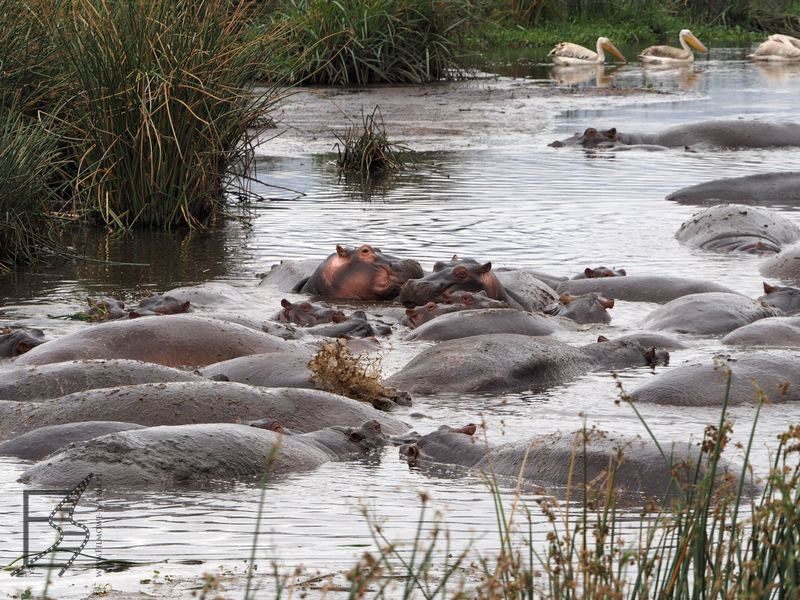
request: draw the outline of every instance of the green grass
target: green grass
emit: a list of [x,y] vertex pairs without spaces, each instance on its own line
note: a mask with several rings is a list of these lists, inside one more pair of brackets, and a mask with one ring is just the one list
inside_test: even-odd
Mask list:
[[353,124],[342,133],[335,133],[336,138],[337,164],[339,176],[349,178],[356,177],[362,181],[378,178],[403,169],[409,161],[408,157],[411,151],[406,147],[390,141],[387,137],[379,107],[377,107],[369,114],[363,114],[360,126]]

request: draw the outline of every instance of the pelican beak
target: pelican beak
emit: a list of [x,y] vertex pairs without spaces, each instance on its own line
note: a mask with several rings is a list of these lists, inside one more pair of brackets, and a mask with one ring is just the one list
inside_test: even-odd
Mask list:
[[686,39],[687,39],[687,43],[691,46],[696,50],[700,52],[708,52],[708,50],[700,40],[692,34],[689,34]]
[[612,54],[620,60],[626,63],[629,61],[625,58],[622,54],[611,42],[607,42],[602,45],[604,49]]

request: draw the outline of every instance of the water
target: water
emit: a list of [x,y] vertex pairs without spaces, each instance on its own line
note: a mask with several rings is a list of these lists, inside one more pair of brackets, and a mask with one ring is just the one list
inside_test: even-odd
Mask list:
[[[276,260],[327,256],[336,244],[370,243],[422,262],[425,267],[454,253],[492,261],[495,266],[530,266],[557,274],[573,274],[591,264],[624,267],[631,273],[664,273],[712,280],[753,296],[760,295],[759,257],[709,254],[679,246],[672,234],[697,208],[668,203],[663,196],[679,188],[713,178],[800,168],[798,150],[591,154],[547,148],[546,143],[592,125],[654,130],[676,123],[719,117],[793,121],[800,87],[800,70],[793,67],[766,67],[747,63],[744,49],[721,49],[688,68],[644,70],[636,65],[568,74],[573,88],[590,91],[596,85],[650,90],[648,96],[554,95],[542,99],[542,130],[521,139],[493,138],[484,150],[424,153],[417,171],[400,175],[365,201],[362,194],[337,182],[330,154],[281,159],[280,139],[262,147],[257,167],[259,179],[294,191],[256,184],[264,199],[254,210],[249,227],[232,222],[220,232],[109,237],[91,232],[72,244],[96,259],[142,264],[113,265],[85,262],[41,268],[0,280],[0,320],[45,327],[51,337],[83,326],[47,317],[77,311],[87,295],[105,292],[133,301],[151,292],[212,280],[232,283],[248,293],[259,310],[277,306],[278,298],[255,292],[256,276]],[[419,491],[425,490],[445,516],[455,548],[470,543],[486,553],[497,547],[493,504],[478,474],[427,472],[409,468],[391,448],[381,454],[356,462],[328,464],[315,471],[267,482],[258,556],[261,574],[276,560],[287,570],[302,564],[312,572],[336,573],[349,568],[372,542],[362,508],[382,519],[388,539],[410,540],[420,513]],[[142,564],[117,573],[96,570],[83,558],[52,586],[51,593],[64,598],[85,596],[96,584],[177,596],[189,591],[174,584],[212,571],[234,590],[250,553],[261,487],[233,484],[202,492],[86,496],[77,514],[102,528],[102,548],[93,550],[94,537],[85,552]],[[600,372],[541,394],[511,394],[500,397],[459,396],[424,399],[399,414],[422,433],[443,424],[486,423],[490,438],[499,441],[520,439],[556,430],[570,431],[585,422],[624,433],[645,433],[631,409],[616,405],[616,381]],[[26,465],[0,458],[0,521],[0,563],[9,563],[21,554],[21,485],[15,482]],[[642,406],[646,419],[661,440],[698,438],[707,424],[718,421],[716,410]],[[798,407],[766,407],[755,436],[754,463],[764,471],[775,435],[800,416]],[[600,333],[634,331],[653,305],[618,302],[612,324],[564,335],[569,342],[587,343]],[[565,75],[526,58],[494,64],[495,70],[521,77],[514,85],[553,88]],[[715,339],[693,339],[691,349],[673,353],[672,365],[726,351]],[[417,349],[395,339],[383,365],[388,374],[400,367]],[[38,571],[22,580],[0,576],[2,590],[42,589],[45,573]],[[754,411],[748,406],[733,409],[736,442],[746,438]],[[620,373],[627,390],[653,374],[642,368]],[[544,518],[534,510],[536,540],[545,536]],[[775,207],[800,225],[795,206]],[[31,547],[46,546],[48,537],[39,536]],[[504,488],[504,498],[510,503],[511,488]],[[533,489],[523,496],[533,505]]]

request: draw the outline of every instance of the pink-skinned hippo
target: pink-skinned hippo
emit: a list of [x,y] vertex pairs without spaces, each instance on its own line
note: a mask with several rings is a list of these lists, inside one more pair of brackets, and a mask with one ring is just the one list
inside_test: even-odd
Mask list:
[[796,348],[800,347],[800,316],[792,317],[773,317],[759,320],[751,324],[736,329],[721,339],[722,343],[727,345],[751,347],[777,347]]
[[291,429],[302,432],[311,431],[334,425],[354,426],[367,420],[376,419],[388,434],[407,432],[407,425],[368,404],[319,390],[284,388],[265,388],[231,382],[204,381],[145,384],[91,390],[39,402],[0,402],[0,439],[7,439],[43,426],[86,421],[120,421],[149,426],[197,423],[243,422],[265,418],[276,419]]
[[45,342],[45,335],[43,331],[39,329],[23,328],[0,328],[0,359],[5,358],[15,357],[25,353]]
[[486,308],[510,308],[506,302],[492,299],[487,296],[485,291],[477,292],[456,291],[456,292],[445,292],[442,296],[442,303],[429,302],[423,306],[407,309],[401,323],[413,329],[439,316],[454,312]]
[[38,346],[16,360],[16,364],[37,365],[84,359],[125,359],[149,362],[175,367],[182,366],[201,366],[250,354],[289,350],[297,344],[232,323],[191,315],[169,315],[157,318],[116,321],[87,327],[79,331]]
[[631,401],[683,406],[721,406],[725,398],[729,371],[732,375],[729,405],[756,404],[761,389],[771,403],[800,401],[800,372],[797,368],[799,356],[797,352],[769,353],[762,352],[726,359],[709,359],[668,369],[649,379],[630,394]]
[[305,327],[308,327],[324,323],[340,323],[348,319],[341,310],[331,308],[320,303],[313,303],[306,301],[301,301],[293,303],[284,298],[281,302],[282,309],[273,316],[274,320],[285,323],[291,323]]
[[561,282],[556,289],[559,294],[566,293],[573,295],[580,295],[590,293],[596,293],[608,298],[613,298],[620,301],[666,303],[686,295],[713,292],[735,293],[732,289],[708,281],[669,276],[649,275],[630,275],[623,277],[599,278],[591,278]]
[[716,293],[704,293],[684,296],[670,302],[654,310],[645,318],[643,325],[646,329],[703,335],[722,335],[760,319],[780,315],[779,310],[738,294]]
[[563,292],[559,298],[559,302],[549,309],[548,313],[567,318],[580,324],[601,323],[611,323],[611,316],[606,310],[614,308],[614,299],[606,298],[594,293],[575,296]]
[[57,451],[70,444],[117,432],[144,428],[145,426],[131,423],[108,421],[89,421],[41,427],[0,443],[0,456],[12,456],[26,460],[39,460]]
[[105,488],[166,489],[200,486],[209,483],[247,478],[279,476],[286,473],[312,470],[327,462],[357,457],[384,446],[388,441],[378,421],[368,421],[358,426],[336,426],[313,432],[292,435],[241,424],[219,423],[153,427],[114,433],[77,443],[43,460],[26,471],[19,480],[33,486],[70,486],[93,472]]
[[668,358],[668,354],[655,348],[646,348],[634,340],[612,341],[577,347],[547,338],[505,333],[473,336],[444,341],[422,352],[386,381],[388,385],[416,396],[443,393],[502,393],[528,390],[540,392],[573,379],[590,371],[653,365]]
[[[422,468],[438,465],[456,465],[513,482],[522,477],[526,482],[562,488],[571,483],[573,496],[583,497],[584,482],[592,482],[592,488],[603,497],[613,465],[614,489],[621,496],[635,494],[659,499],[681,493],[683,486],[694,481],[699,460],[700,476],[704,474],[706,465],[697,447],[686,443],[661,444],[664,455],[652,440],[591,429],[565,433],[560,432],[537,436],[532,439],[492,446],[476,434],[476,426],[471,424],[457,429],[443,425],[437,430],[400,447],[400,453],[413,467]],[[742,470],[722,459],[717,473],[729,472],[739,476]]]
[[94,359],[92,360],[79,360],[39,365],[22,365],[11,363],[0,370],[0,399],[18,401],[36,401],[58,397],[87,390],[145,383],[156,383],[180,381],[202,381],[203,378],[193,373],[152,363],[120,359]]
[[492,334],[511,333],[534,336],[546,336],[552,334],[559,328],[554,320],[542,315],[533,314],[510,308],[500,308],[498,309],[484,309],[461,311],[443,315],[419,326],[406,336],[405,340],[419,340],[440,341],[485,334]]
[[442,302],[445,294],[460,291],[477,292],[484,291],[489,298],[506,302],[510,307],[519,309],[523,308],[522,304],[510,297],[503,285],[491,270],[492,266],[491,262],[482,263],[470,258],[460,258],[454,255],[449,262],[440,261],[434,265],[433,272],[423,277],[411,279],[404,284],[400,290],[399,299],[401,303],[410,308],[417,306],[422,306],[430,302]]
[[401,287],[406,281],[423,276],[423,270],[417,261],[399,258],[382,252],[379,248],[364,244],[357,248],[336,245],[336,251],[322,262],[299,290],[304,293],[331,298],[357,300],[391,300],[397,296]]
[[776,212],[738,204],[723,204],[709,207],[693,215],[690,219],[683,223],[675,235],[677,240],[691,247],[717,252],[744,252],[754,254],[776,254],[784,246],[800,239],[800,228],[791,221]]
[[759,270],[762,275],[789,282],[795,285],[800,285],[800,244],[796,244],[783,250],[778,254],[767,259],[760,264]]

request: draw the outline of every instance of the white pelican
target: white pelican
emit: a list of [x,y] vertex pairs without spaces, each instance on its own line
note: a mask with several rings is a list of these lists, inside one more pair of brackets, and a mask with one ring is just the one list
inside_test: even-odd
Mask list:
[[764,42],[760,44],[749,58],[762,61],[800,61],[800,39],[785,35],[777,34],[773,34]]
[[639,56],[642,62],[649,63],[667,63],[690,62],[694,61],[693,48],[701,52],[708,52],[707,48],[687,29],[683,29],[679,34],[679,40],[682,48],[677,48],[669,46],[652,46],[642,51]]
[[548,53],[548,57],[557,65],[592,65],[603,64],[605,61],[605,49],[624,62],[628,62],[625,58],[609,39],[604,37],[597,38],[596,52],[582,46],[568,42],[563,42],[558,44]]

